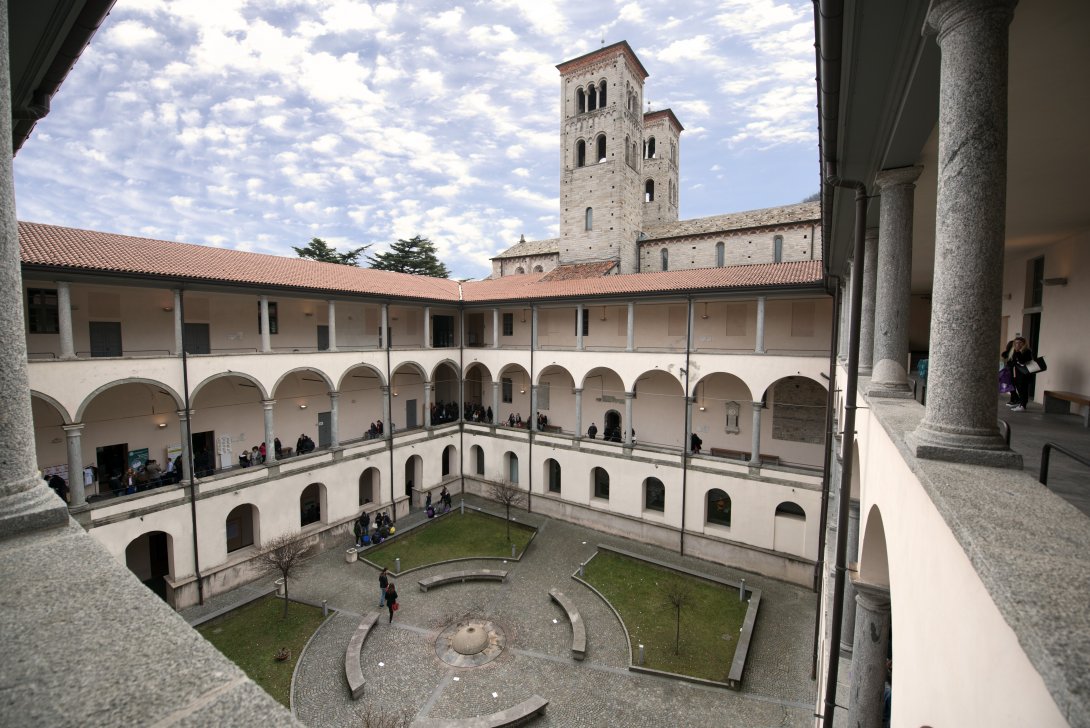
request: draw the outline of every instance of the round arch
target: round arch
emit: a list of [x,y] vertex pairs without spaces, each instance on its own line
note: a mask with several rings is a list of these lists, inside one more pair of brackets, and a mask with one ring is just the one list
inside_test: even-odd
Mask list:
[[86,396],[75,414],[76,422],[82,421],[88,407],[97,396],[108,390],[118,386],[133,384],[141,384],[158,389],[172,398],[178,411],[184,408],[183,400],[173,388],[156,380],[138,377],[130,377],[124,379],[112,381],[97,388]]
[[[774,394],[776,388],[785,382],[790,381],[801,386],[803,382],[807,383],[821,390],[824,396],[827,395],[827,383],[800,373],[780,377],[770,382],[760,393],[761,400],[766,400],[770,394]],[[751,392],[756,390],[751,388]]]
[[358,483],[359,491],[359,505],[364,506],[370,503],[378,503],[381,499],[381,471],[375,467],[368,467],[361,472]]
[[327,519],[327,488],[323,483],[315,482],[307,485],[302,491],[299,497],[300,527],[305,527],[314,523],[325,523]]
[[428,376],[427,370],[420,364],[414,361],[403,361],[393,368],[390,375],[392,381],[400,374],[413,373],[422,379],[420,380],[426,380]]
[[423,458],[418,454],[414,454],[405,460],[403,469],[405,481],[404,494],[411,497],[413,489],[422,490],[423,466]]
[[730,527],[732,522],[732,501],[729,495],[724,490],[717,488],[708,490],[705,499],[705,523]]
[[460,473],[460,461],[458,457],[458,450],[456,446],[452,444],[445,447],[442,453],[441,468],[441,476],[444,478],[451,475],[456,475]]
[[442,367],[446,366],[453,370],[453,373],[457,379],[459,371],[459,366],[457,362],[449,358],[444,358],[435,363],[429,376],[430,376],[431,381],[435,381],[438,373]]
[[465,372],[465,376],[468,378],[471,372],[480,371],[482,375],[490,379],[492,378],[492,373],[488,366],[481,362],[477,361],[466,365]]
[[66,408],[62,405],[54,398],[41,392],[34,390],[30,390],[31,397],[36,398],[47,404],[53,408],[61,418],[63,424],[74,424],[68,413]]
[[889,587],[889,569],[884,524],[880,509],[877,505],[873,505],[868,512],[865,529],[860,547],[859,572],[859,579],[866,583]]
[[175,572],[173,538],[169,532],[157,530],[143,533],[133,538],[125,548],[125,565],[150,589],[166,601],[168,597],[167,588],[167,578],[172,576]]
[[322,382],[326,385],[327,392],[334,390],[334,384],[327,374],[321,370],[311,367],[296,367],[281,374],[276,381],[272,389],[273,398],[275,398],[278,390],[282,384],[291,376],[297,374],[314,374],[321,378]]
[[347,369],[341,376],[337,384],[337,390],[340,391],[346,387],[350,378],[356,377],[360,377],[359,370],[364,370],[374,376],[378,381],[380,385],[385,385],[384,373],[377,368],[369,364],[363,363],[357,363]]
[[225,519],[225,533],[227,554],[247,547],[261,544],[260,533],[260,509],[256,504],[249,502],[236,505],[227,515]]
[[[671,372],[660,369],[652,369],[644,372],[635,377],[629,391],[633,392],[631,421],[622,425],[628,429],[630,437],[635,437],[637,442],[675,448],[683,447],[686,406],[683,383]],[[621,412],[626,411],[622,403]]]
[[[242,372],[234,371],[218,372],[210,376],[203,380],[190,390],[190,401],[194,400],[199,392],[207,385],[216,380],[227,378],[238,378],[247,381],[257,388],[260,395],[260,399],[265,400],[271,399],[262,382],[252,375]],[[183,408],[180,404],[179,409]]]

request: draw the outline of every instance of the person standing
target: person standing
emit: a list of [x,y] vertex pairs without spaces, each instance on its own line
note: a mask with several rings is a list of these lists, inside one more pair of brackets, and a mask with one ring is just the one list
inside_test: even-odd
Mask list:
[[389,613],[389,623],[392,623],[393,614],[399,607],[397,602],[398,596],[394,583],[390,582],[385,591],[385,597],[386,603]]
[[598,432],[598,429],[593,421],[588,429],[587,433],[590,439],[595,439]]
[[1012,370],[1013,382],[1015,389],[1013,406],[1009,405],[1012,412],[1024,412],[1029,398],[1029,388],[1034,375],[1025,367],[1036,358],[1024,337],[1016,337],[1014,342],[1012,350],[1007,358],[1008,365]]
[[384,567],[381,571],[379,576],[380,598],[379,607],[381,608],[384,604],[387,597],[387,591],[390,584],[388,576],[388,570]]

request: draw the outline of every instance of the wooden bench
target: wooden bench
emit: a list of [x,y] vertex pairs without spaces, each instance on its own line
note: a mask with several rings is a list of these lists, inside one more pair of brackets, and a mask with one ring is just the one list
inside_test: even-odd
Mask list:
[[586,631],[585,624],[573,602],[561,592],[554,588],[549,591],[549,596],[563,608],[567,615],[572,627],[572,642],[571,651],[574,659],[584,660],[586,652]]
[[413,721],[410,728],[498,728],[521,725],[544,713],[549,701],[536,694],[530,698],[516,705],[489,715],[460,719],[420,719]]
[[1079,406],[1088,406],[1087,412],[1083,416],[1084,426],[1090,427],[1090,395],[1064,391],[1046,391],[1044,393],[1044,408],[1046,413],[1053,413],[1066,414],[1070,413],[1072,404]]
[[345,672],[353,700],[357,700],[363,693],[365,686],[361,661],[361,655],[364,642],[377,620],[381,610],[374,610],[364,616],[349,642],[345,656]]
[[450,583],[474,580],[490,580],[505,581],[508,572],[504,570],[481,569],[452,572],[437,575],[423,579],[418,582],[421,590],[425,592],[432,587]]
[[711,447],[709,453],[713,456],[746,461],[749,457],[749,453],[744,452],[731,449]]

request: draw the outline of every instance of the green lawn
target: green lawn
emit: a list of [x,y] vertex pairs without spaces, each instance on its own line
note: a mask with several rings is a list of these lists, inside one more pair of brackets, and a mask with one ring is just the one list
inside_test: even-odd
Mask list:
[[[603,594],[617,610],[630,634],[634,661],[638,659],[638,644],[645,646],[645,667],[722,682],[727,680],[748,604],[739,600],[737,590],[664,569],[610,552],[599,552],[586,566],[585,579]],[[674,590],[688,592],[688,599],[680,611],[680,654],[675,655],[676,609],[667,596]]]
[[[283,619],[283,601],[270,596],[242,607],[197,628],[201,634],[226,656],[232,660],[252,679],[283,705],[290,706],[290,686],[294,667],[306,642],[323,621],[321,609],[290,602],[287,619]],[[274,656],[282,646],[291,650],[291,658],[282,662],[274,660]]]
[[409,569],[458,558],[485,557],[511,557],[511,543],[515,544],[517,554],[521,554],[533,535],[533,529],[518,523],[510,523],[510,542],[507,537],[507,525],[503,519],[467,510],[464,515],[456,511],[423,525],[400,537],[395,538],[379,546],[369,548],[361,552],[361,556],[371,562],[393,570],[395,558],[400,558],[402,571]]

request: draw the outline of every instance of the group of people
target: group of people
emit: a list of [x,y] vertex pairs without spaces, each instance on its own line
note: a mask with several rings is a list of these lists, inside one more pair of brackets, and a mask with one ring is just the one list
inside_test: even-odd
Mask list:
[[[239,463],[241,467],[247,467],[259,465],[265,462],[267,454],[267,448],[266,443],[262,442],[259,446],[254,446],[250,452],[244,451],[239,457]],[[279,457],[279,453],[276,455]]]
[[362,513],[353,526],[357,548],[373,544],[379,544],[394,533],[395,528],[388,511],[376,515],[373,525],[371,521],[371,516],[367,513]]
[[[440,495],[441,512],[446,513],[450,511],[452,506],[452,498],[445,485],[443,486]],[[426,496],[426,513],[428,518],[433,518],[436,514],[436,510],[433,506],[431,492],[429,491]]]
[[441,401],[431,403],[430,414],[430,420],[432,425],[436,425],[458,420],[458,404],[454,402],[445,403]]
[[384,430],[384,426],[383,421],[380,419],[371,423],[369,428],[365,434],[365,439],[374,439],[382,437]]
[[1000,379],[1002,385],[1004,372],[1012,387],[1010,391],[1010,399],[1007,405],[1013,412],[1024,412],[1029,400],[1029,389],[1035,372],[1030,369],[1031,364],[1037,360],[1025,337],[1017,336],[1007,344],[1000,356],[1005,366]]
[[[623,443],[623,430],[618,426],[609,426],[608,424],[603,432],[603,441]],[[599,431],[593,421],[587,431],[587,437],[595,440]],[[630,429],[630,441],[635,444],[636,438],[636,434],[634,429]]]
[[466,403],[465,412],[464,416],[466,421],[477,422],[483,422],[492,423],[493,419],[493,411],[491,406],[484,408],[483,406]]
[[295,454],[305,454],[314,451],[316,447],[315,442],[309,436],[304,433],[299,436],[296,443]]

